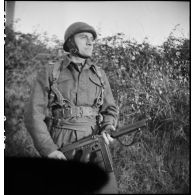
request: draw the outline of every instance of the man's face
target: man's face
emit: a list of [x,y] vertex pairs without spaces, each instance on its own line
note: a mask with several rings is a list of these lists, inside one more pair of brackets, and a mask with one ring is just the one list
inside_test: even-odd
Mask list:
[[92,55],[94,40],[93,35],[91,33],[85,32],[81,32],[83,33],[79,33],[74,36],[75,42],[79,50],[79,53],[84,56],[89,57]]

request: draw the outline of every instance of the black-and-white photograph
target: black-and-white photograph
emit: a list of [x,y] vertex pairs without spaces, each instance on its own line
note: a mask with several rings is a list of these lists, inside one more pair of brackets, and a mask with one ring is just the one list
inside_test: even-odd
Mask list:
[[190,1],[5,1],[4,42],[4,180],[4,190],[6,195],[19,194],[49,194],[144,194],[191,194],[191,117],[190,86],[191,66]]

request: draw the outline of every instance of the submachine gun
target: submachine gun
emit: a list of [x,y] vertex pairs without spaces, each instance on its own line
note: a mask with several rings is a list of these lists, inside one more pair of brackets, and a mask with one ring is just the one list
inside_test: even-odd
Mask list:
[[[68,160],[78,160],[82,162],[95,163],[99,165],[107,172],[112,172],[113,170],[113,165],[111,156],[110,151],[107,144],[106,144],[102,135],[94,135],[87,137],[80,140],[64,146],[60,149],[64,154]],[[117,131],[112,131],[110,135],[111,135],[112,138],[116,138],[119,140],[118,138],[124,135],[131,134],[135,131],[135,134],[139,131],[141,127],[146,126],[147,120],[145,119],[132,124],[128,125],[118,129]],[[133,144],[133,140],[132,143],[127,146],[129,146]]]

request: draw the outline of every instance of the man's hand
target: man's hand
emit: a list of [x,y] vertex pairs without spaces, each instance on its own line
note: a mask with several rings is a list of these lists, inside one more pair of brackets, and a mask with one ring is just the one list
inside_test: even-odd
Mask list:
[[106,127],[101,133],[107,145],[109,145],[109,143],[114,141],[114,139],[110,136],[109,132],[111,131],[115,131],[116,130],[114,126],[113,125],[110,125],[106,126]]
[[67,160],[63,153],[61,151],[55,150],[55,151],[49,154],[48,157],[49,158],[60,159]]

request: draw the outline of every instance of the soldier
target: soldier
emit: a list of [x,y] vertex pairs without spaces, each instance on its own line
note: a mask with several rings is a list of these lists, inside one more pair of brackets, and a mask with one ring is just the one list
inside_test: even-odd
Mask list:
[[[100,125],[102,130],[101,133],[108,145],[113,140],[109,134],[109,130],[114,131],[116,127],[118,114],[118,108],[115,103],[108,80],[104,71],[95,64],[91,59],[94,41],[97,36],[95,29],[91,26],[82,22],[76,22],[69,26],[65,33],[63,48],[67,54],[64,57],[62,61],[46,67],[39,73],[35,81],[30,99],[30,102],[25,115],[25,124],[33,140],[35,147],[42,156],[50,158],[63,159],[67,159],[59,149],[64,145],[83,138],[92,134],[96,133]],[[117,193],[116,180],[113,171],[110,175],[110,181],[107,186],[103,189],[101,193]],[[48,115],[50,123],[52,120],[52,125],[47,124]]]

